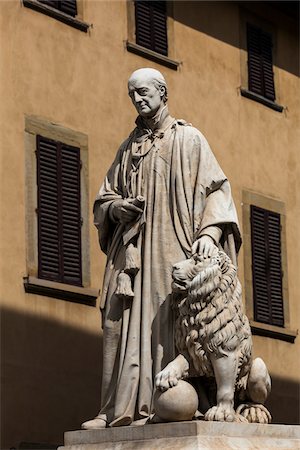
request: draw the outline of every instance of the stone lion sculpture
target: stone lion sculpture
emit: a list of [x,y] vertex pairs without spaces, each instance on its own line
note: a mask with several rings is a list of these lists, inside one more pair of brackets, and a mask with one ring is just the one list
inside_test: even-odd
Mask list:
[[174,305],[176,313],[175,338],[178,356],[156,375],[156,387],[162,391],[169,389],[176,385],[180,379],[187,378],[204,380],[204,384],[211,380],[216,388],[215,405],[209,404],[205,389],[198,383],[198,394],[205,420],[269,423],[271,419],[270,413],[263,405],[271,389],[271,380],[265,364],[261,358],[252,359],[252,340],[249,322],[243,311],[240,283],[237,276],[237,270],[225,252],[217,250],[210,258],[204,259],[196,255],[173,266],[173,279]]

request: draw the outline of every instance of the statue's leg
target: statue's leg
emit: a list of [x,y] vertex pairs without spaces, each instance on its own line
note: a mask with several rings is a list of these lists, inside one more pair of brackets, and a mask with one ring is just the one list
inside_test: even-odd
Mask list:
[[205,415],[205,420],[212,421],[225,421],[232,422],[237,420],[234,409],[234,398],[235,384],[237,372],[237,358],[235,352],[228,352],[226,356],[218,357],[211,355],[211,361],[213,366],[217,387],[217,405],[208,410]]
[[247,391],[250,398],[253,402],[264,404],[265,401],[271,390],[271,380],[266,366],[264,362],[261,358],[256,358],[253,362],[250,371],[247,384]]
[[189,368],[189,364],[186,358],[181,354],[180,354],[172,361],[160,372],[156,375],[155,380],[155,384],[158,389],[164,391],[178,384],[178,380],[179,380],[187,376]]
[[236,411],[252,423],[270,423],[272,419],[270,412],[263,405],[269,395],[271,388],[271,379],[264,361],[260,358],[257,358],[253,361],[248,378],[247,385],[246,396],[252,401],[239,405]]

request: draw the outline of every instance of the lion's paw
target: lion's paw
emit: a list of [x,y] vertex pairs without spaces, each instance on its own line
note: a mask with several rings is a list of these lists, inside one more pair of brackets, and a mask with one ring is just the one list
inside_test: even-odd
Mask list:
[[271,415],[267,408],[264,405],[260,404],[251,403],[247,403],[245,404],[241,404],[237,409],[237,413],[246,418],[248,422],[253,423],[257,423],[266,424],[271,423],[272,419]]
[[186,377],[188,373],[189,367],[189,363],[183,355],[180,354],[172,361],[160,372],[156,375],[155,380],[155,384],[157,389],[164,391],[172,387],[177,385],[179,380]]
[[166,368],[157,374],[155,378],[155,382],[156,388],[162,391],[165,391],[170,388],[177,385],[179,380],[181,379],[181,377],[177,370],[175,368],[167,366]]
[[206,421],[218,421],[235,422],[236,420],[236,415],[234,409],[229,405],[219,404],[221,405],[214,406],[212,407],[206,412],[204,417]]

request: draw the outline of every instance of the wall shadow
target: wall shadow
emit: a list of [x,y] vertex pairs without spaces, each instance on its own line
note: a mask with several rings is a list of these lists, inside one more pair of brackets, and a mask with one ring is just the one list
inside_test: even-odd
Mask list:
[[100,318],[99,322],[99,335],[90,334],[78,329],[72,328],[54,321],[19,313],[13,310],[3,309],[1,313],[1,377],[2,381],[1,420],[1,449],[17,448],[52,448],[63,443],[63,435],[65,431],[79,429],[82,422],[95,416],[99,410],[100,402],[102,348],[102,338],[100,332]]
[[[286,33],[291,33],[297,37],[299,46],[299,3],[296,1],[279,2],[267,1],[217,1],[177,0],[169,14],[175,21],[179,22],[188,27],[196,30],[235,47],[246,49],[241,43],[240,34],[240,25],[238,21],[238,9],[250,11],[253,14],[264,18],[264,20],[271,22],[280,29],[284,29]],[[299,76],[299,51],[295,51],[292,58],[283,52],[277,55],[276,62],[277,66],[295,75]]]
[[274,376],[270,373],[272,381],[272,388],[270,396],[267,401],[266,405],[272,415],[272,423],[277,424],[281,424],[300,425],[300,384],[287,379]]
[[[95,335],[51,321],[23,314],[4,308],[1,313],[1,357],[2,361],[1,374],[2,381],[1,430],[1,449],[50,449],[63,444],[63,435],[65,431],[80,429],[81,422],[95,416],[99,409],[100,399],[102,348],[102,339],[99,326],[99,335]],[[282,424],[300,424],[299,414],[300,394],[299,384],[283,378],[279,378],[272,375],[272,392],[267,405],[273,416],[273,423]]]

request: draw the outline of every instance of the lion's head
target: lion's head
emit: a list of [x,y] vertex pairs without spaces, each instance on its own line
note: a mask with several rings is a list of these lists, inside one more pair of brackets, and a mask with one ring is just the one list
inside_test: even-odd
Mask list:
[[[215,251],[211,257],[204,258],[198,255],[197,254],[186,260],[181,261],[173,265],[172,279],[173,277],[172,286],[173,292],[185,294],[197,285],[209,285],[209,281],[215,281],[211,287],[213,289],[217,287],[221,278],[225,266],[224,262],[228,260],[230,261],[227,255],[221,251]],[[227,263],[226,267],[228,267]]]

